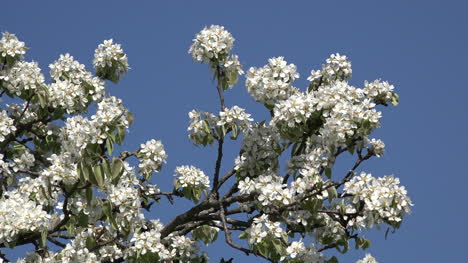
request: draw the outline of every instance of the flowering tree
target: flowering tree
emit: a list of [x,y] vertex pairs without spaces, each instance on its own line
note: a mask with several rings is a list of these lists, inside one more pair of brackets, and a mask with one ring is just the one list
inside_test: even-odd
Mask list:
[[[237,55],[231,54],[234,38],[222,26],[210,26],[197,34],[189,51],[196,61],[206,63],[213,74],[220,103],[220,113],[213,113],[195,110],[189,113],[188,137],[196,145],[217,147],[217,157],[212,178],[191,164],[176,167],[173,189],[161,190],[149,181],[152,175],[160,170],[167,157],[162,142],[150,140],[134,151],[114,152],[114,146],[123,142],[132,117],[119,98],[106,95],[105,80],[116,82],[128,69],[127,57],[119,45],[108,39],[96,49],[93,62],[94,75],[67,53],[49,66],[52,83],[47,85],[37,63],[22,61],[27,48],[14,34],[4,33],[0,43],[0,94],[7,102],[0,110],[0,249],[32,243],[36,249],[17,262],[208,262],[208,257],[202,247],[216,241],[220,231],[227,245],[246,254],[261,257],[270,262],[339,262],[336,257],[325,256],[322,252],[333,248],[344,254],[351,245],[365,250],[371,243],[362,236],[362,230],[382,226],[397,229],[412,204],[399,180],[393,176],[377,177],[357,170],[364,161],[384,153],[384,142],[368,137],[380,124],[381,113],[375,107],[398,103],[398,97],[390,83],[378,80],[364,83],[364,88],[351,87],[347,81],[351,76],[351,64],[345,55],[333,54],[320,69],[310,73],[308,90],[302,91],[292,85],[299,76],[295,65],[287,63],[283,57],[270,58],[266,66],[247,70],[245,86],[252,97],[269,111],[271,118],[257,123],[242,107],[226,105],[223,92],[234,87],[243,71]],[[194,201],[194,206],[166,223],[145,218],[142,209],[150,209],[153,203],[165,199],[177,206],[177,199],[184,198]],[[241,139],[242,145],[231,169],[225,174],[220,174],[224,141]],[[347,174],[337,174],[333,168],[338,157],[347,152],[356,160]],[[360,262],[376,262],[372,256],[366,255]],[[139,167],[131,167],[129,158],[136,158]],[[93,115],[87,114],[92,104],[96,110]],[[280,169],[280,160],[285,160],[284,169]],[[8,260],[1,251],[1,262]]]

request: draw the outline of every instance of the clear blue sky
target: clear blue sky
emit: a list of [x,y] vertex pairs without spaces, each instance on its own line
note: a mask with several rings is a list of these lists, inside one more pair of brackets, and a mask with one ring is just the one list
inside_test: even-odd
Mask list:
[[[284,56],[287,61],[297,65],[302,77],[295,83],[303,90],[307,84],[306,79],[311,69],[317,69],[330,54],[336,52],[348,55],[353,65],[352,85],[361,86],[363,81],[381,78],[394,84],[402,100],[397,108],[384,109],[383,126],[375,135],[385,141],[387,148],[385,157],[368,162],[363,168],[377,176],[395,173],[407,188],[415,204],[412,215],[408,216],[401,229],[384,240],[384,231],[373,232],[368,235],[373,241],[369,251],[381,262],[466,262],[466,238],[468,234],[468,201],[466,190],[468,185],[467,162],[467,118],[466,101],[468,97],[467,71],[468,51],[468,5],[466,1],[347,1],[169,1],[167,5],[159,1],[3,1],[1,9],[0,30],[14,33],[31,48],[27,54],[27,60],[36,60],[47,74],[47,66],[62,53],[69,52],[90,69],[94,49],[104,39],[114,38],[128,54],[131,70],[117,86],[108,85],[110,93],[121,98],[136,117],[126,144],[126,149],[135,150],[140,143],[152,138],[162,139],[169,155],[168,163],[160,174],[154,177],[154,181],[168,190],[175,165],[193,164],[212,174],[215,158],[214,148],[195,148],[187,138],[188,112],[194,108],[212,111],[218,111],[217,97],[206,65],[194,64],[187,51],[195,34],[205,26],[213,24],[223,25],[236,37],[235,50],[245,67],[264,65],[269,57]],[[260,121],[266,112],[250,98],[242,82],[226,94],[227,104],[243,106]],[[172,215],[188,208],[189,203],[183,203],[183,207],[175,210],[166,205],[157,206],[151,217],[161,217],[166,223]],[[209,248],[213,262],[219,262],[220,256],[240,255],[222,244]],[[232,166],[236,145],[231,143],[224,164],[224,171]],[[342,257],[342,262],[353,262],[365,253],[360,251]],[[233,262],[259,262],[258,258],[245,258],[240,256]],[[18,252],[10,252],[14,259]]]

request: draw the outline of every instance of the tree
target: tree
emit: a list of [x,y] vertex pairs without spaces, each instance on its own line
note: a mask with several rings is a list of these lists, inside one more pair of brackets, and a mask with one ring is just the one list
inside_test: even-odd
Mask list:
[[[117,82],[129,68],[127,58],[120,45],[108,39],[96,49],[93,62],[94,75],[67,53],[49,66],[52,83],[47,84],[37,63],[22,61],[27,48],[14,34],[4,33],[0,43],[0,96],[6,96],[9,104],[0,109],[0,248],[31,244],[35,247],[21,262],[208,262],[202,246],[215,242],[220,231],[229,247],[274,262],[338,262],[337,257],[327,258],[321,252],[332,248],[344,254],[353,243],[357,249],[370,247],[370,241],[363,237],[361,230],[384,226],[395,231],[412,204],[399,180],[391,175],[378,178],[357,170],[363,162],[384,153],[384,142],[368,137],[380,124],[381,113],[375,107],[398,103],[398,96],[388,82],[377,80],[365,83],[363,89],[353,87],[346,82],[351,76],[351,64],[347,57],[337,54],[331,55],[321,69],[311,72],[308,89],[303,92],[292,85],[298,76],[295,65],[287,63],[283,57],[271,58],[264,67],[248,69],[245,86],[256,101],[263,104],[271,115],[271,119],[257,122],[241,107],[225,105],[223,92],[236,86],[239,76],[244,74],[237,55],[231,54],[234,38],[222,26],[210,26],[197,33],[189,52],[195,60],[207,64],[215,80],[220,103],[220,114],[194,110],[190,112],[189,137],[196,146],[217,147],[214,175],[210,178],[202,170],[190,165],[176,167],[173,189],[161,190],[149,181],[152,175],[160,170],[167,157],[162,142],[150,140],[134,151],[113,152],[115,144],[122,144],[133,117],[118,98],[106,95],[105,81]],[[164,224],[158,220],[146,219],[141,209],[150,210],[155,202],[168,201],[176,206],[179,198],[191,199],[195,206]],[[235,165],[225,174],[220,174],[224,141],[241,139],[242,143]],[[336,174],[333,169],[338,157],[347,153],[357,159],[345,175]],[[376,262],[372,256],[367,255],[359,262]],[[130,158],[137,158],[138,168],[129,165]],[[94,115],[87,114],[93,104],[96,109]],[[280,169],[281,160],[286,160],[285,169]],[[0,253],[2,259],[8,262],[4,254]]]

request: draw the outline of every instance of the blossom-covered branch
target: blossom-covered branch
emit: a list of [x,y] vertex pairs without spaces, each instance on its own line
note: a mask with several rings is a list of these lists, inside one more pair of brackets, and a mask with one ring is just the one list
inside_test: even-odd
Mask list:
[[[130,68],[122,46],[109,39],[100,44],[95,51],[93,62],[94,74],[69,54],[63,54],[49,66],[51,82],[47,83],[38,63],[23,61],[27,46],[13,34],[4,33],[0,41],[0,98],[8,97],[8,104],[0,103],[0,249],[31,243],[35,248],[17,262],[208,262],[204,248],[216,240],[221,231],[228,247],[271,262],[338,262],[338,258],[326,256],[322,251],[334,249],[343,254],[354,244],[356,249],[368,249],[371,243],[363,235],[363,230],[384,227],[397,230],[411,209],[412,203],[399,179],[393,176],[374,177],[362,169],[364,162],[385,153],[385,142],[370,136],[380,126],[382,114],[378,106],[397,105],[399,98],[390,82],[378,80],[364,83],[361,89],[348,83],[352,75],[351,61],[345,56],[333,53],[319,69],[311,71],[308,86],[303,89],[294,86],[300,75],[296,66],[282,57],[270,58],[265,66],[252,67],[246,71],[245,88],[255,101],[265,106],[270,119],[256,120],[242,107],[227,104],[224,91],[235,87],[244,71],[238,55],[234,54],[234,37],[222,26],[214,25],[199,31],[188,51],[194,60],[208,65],[214,76],[214,88],[219,97],[220,111],[211,113],[197,108],[189,113],[188,137],[196,146],[211,147],[216,141],[217,147],[213,172],[203,171],[194,164],[181,164],[175,167],[173,187],[162,190],[154,183],[161,179],[153,176],[162,170],[168,159],[164,144],[160,140],[150,139],[135,149],[115,153],[115,145],[122,145],[134,118],[121,99],[109,95],[105,81],[117,83]],[[145,214],[142,210],[157,211],[159,202],[167,201],[176,206],[182,198],[192,201],[194,206],[162,223],[155,213]],[[242,141],[237,156],[228,167],[222,167],[225,148],[231,139]],[[334,165],[347,154],[356,160],[349,170],[342,175]],[[369,253],[357,263],[377,262]],[[4,252],[0,250],[0,261],[8,261]],[[133,168],[132,161],[139,162]]]

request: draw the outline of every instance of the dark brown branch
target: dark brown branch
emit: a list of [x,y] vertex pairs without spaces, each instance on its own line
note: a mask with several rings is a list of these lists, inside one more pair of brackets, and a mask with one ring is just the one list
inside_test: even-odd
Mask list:
[[[217,158],[215,166],[215,170],[213,182],[213,186],[211,194],[214,198],[219,196],[218,192],[219,176],[223,154],[223,149],[224,137],[220,135],[218,139],[218,145]],[[225,104],[224,100],[222,83],[224,76],[223,72],[219,66],[218,65],[216,69],[216,73],[218,80],[217,87],[218,94],[220,101],[220,105],[221,111],[225,111]]]
[[48,237],[47,240],[54,244],[63,248],[67,247],[65,246],[67,245],[51,237]]

